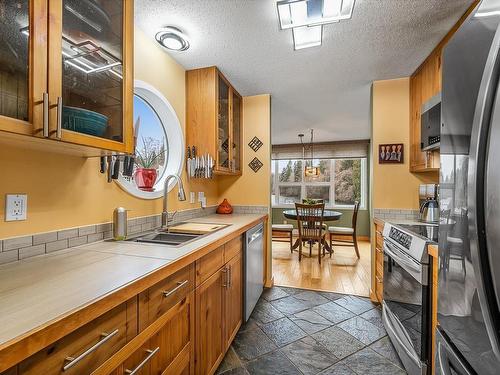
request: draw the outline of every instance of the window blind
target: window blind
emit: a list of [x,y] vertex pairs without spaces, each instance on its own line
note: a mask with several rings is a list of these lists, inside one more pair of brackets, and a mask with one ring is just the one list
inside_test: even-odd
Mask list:
[[[325,142],[326,143],[314,143],[314,159],[332,159],[355,158],[365,158],[368,156],[369,140],[361,140],[359,141]],[[272,148],[271,159],[276,160],[302,159],[303,155],[302,145],[300,144],[273,145]],[[311,154],[309,146],[310,144],[306,143],[305,159],[310,158]]]

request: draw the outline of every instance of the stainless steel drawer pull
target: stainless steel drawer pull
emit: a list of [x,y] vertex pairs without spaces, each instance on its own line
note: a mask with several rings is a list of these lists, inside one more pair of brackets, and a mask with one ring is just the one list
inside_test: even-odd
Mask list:
[[63,371],[66,371],[77,364],[79,362],[87,356],[93,352],[109,340],[119,332],[119,329],[115,329],[115,330],[108,334],[109,333],[102,333],[101,335],[102,339],[75,358],[76,357],[66,357],[64,361],[69,362],[63,367]]
[[149,353],[147,357],[133,370],[126,369],[125,372],[126,374],[133,375],[137,374],[144,365],[159,351],[160,347],[157,347],[157,348],[153,350],[149,349],[145,351],[148,353]]
[[163,293],[164,297],[168,297],[180,289],[184,286],[190,281],[188,280],[186,280],[182,282],[178,282],[176,287],[173,289],[169,291],[163,291]]
[[49,96],[47,92],[44,92],[43,95],[43,137],[48,137],[49,135]]
[[62,97],[58,97],[57,100],[57,120],[56,137],[57,139],[61,139],[62,137],[62,122],[63,108]]

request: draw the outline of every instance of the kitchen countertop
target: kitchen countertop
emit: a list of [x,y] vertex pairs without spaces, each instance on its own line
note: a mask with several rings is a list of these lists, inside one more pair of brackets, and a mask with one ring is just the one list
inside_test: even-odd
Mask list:
[[386,218],[374,217],[374,221],[378,222],[382,224],[386,222],[395,224],[410,225],[421,225],[424,224],[420,221],[416,219],[411,219],[391,218]]
[[203,255],[202,249],[235,233],[244,231],[247,226],[265,220],[265,215],[232,214],[227,216],[211,215],[188,221],[192,222],[232,224],[227,227],[182,246],[176,247],[146,243],[103,241],[52,253],[0,266],[0,314],[2,321],[0,328],[0,351],[37,331],[94,303],[159,270],[182,259],[192,262]]

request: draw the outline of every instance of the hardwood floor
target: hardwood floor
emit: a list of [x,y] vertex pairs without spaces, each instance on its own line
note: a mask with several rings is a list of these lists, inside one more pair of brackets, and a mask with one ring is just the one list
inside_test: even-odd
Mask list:
[[367,297],[369,296],[371,274],[370,247],[369,241],[359,241],[360,259],[356,258],[354,248],[335,245],[332,257],[327,254],[319,265],[317,256],[318,246],[313,246],[313,256],[309,259],[309,248],[304,248],[302,261],[298,262],[298,251],[290,252],[290,248],[288,243],[272,241],[272,265],[275,285],[327,291],[348,294],[352,294]]

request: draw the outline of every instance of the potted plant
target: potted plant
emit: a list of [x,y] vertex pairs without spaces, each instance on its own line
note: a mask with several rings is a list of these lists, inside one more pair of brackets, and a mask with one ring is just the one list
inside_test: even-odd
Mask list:
[[165,163],[165,153],[164,144],[158,140],[151,137],[142,138],[142,148],[136,150],[135,163],[137,167],[134,173],[134,179],[137,186],[140,190],[149,191],[154,191],[154,187],[158,174],[158,168]]

